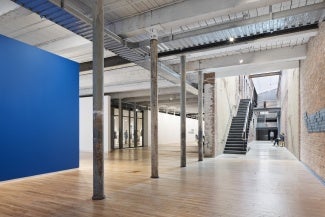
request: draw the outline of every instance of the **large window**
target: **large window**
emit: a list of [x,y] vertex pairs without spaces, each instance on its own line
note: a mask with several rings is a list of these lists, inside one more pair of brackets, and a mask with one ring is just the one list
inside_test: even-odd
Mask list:
[[[143,111],[136,109],[136,111],[133,110],[135,109],[123,109],[122,124],[122,138],[123,144],[121,147],[126,148],[143,147],[143,142],[144,144],[143,137]],[[115,149],[120,147],[119,145],[119,137],[120,131],[119,120],[119,109],[117,108],[112,108],[112,127],[112,136],[113,134],[112,141],[113,145],[111,146],[115,148]]]

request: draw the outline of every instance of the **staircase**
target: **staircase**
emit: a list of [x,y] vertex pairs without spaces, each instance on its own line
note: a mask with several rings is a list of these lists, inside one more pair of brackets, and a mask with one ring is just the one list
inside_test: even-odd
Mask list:
[[[238,111],[237,112],[237,116],[233,117],[230,129],[225,147],[224,152],[226,154],[246,154],[247,150],[247,140],[249,133],[249,129],[250,123],[252,116],[252,110],[250,105],[250,99],[241,99],[239,105]],[[243,131],[245,123],[246,117],[247,109],[249,109],[248,115],[248,119],[246,127],[246,137],[243,138]]]

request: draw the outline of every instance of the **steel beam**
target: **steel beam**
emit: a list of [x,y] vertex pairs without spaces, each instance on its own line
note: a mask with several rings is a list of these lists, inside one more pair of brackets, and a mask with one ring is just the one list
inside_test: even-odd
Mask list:
[[[117,66],[126,64],[131,63],[130,61],[123,58],[119,56],[114,56],[110,57],[106,57],[104,60],[104,68]],[[89,61],[89,62],[80,63],[79,71],[81,72],[86,71],[92,70],[93,61]]]
[[[193,37],[229,29],[236,28],[252,24],[265,22],[271,20],[282,19],[280,18],[290,17],[310,12],[316,13],[314,12],[323,13],[325,6],[325,1],[320,3],[315,4],[282,11],[272,13],[271,9],[269,14],[259,16],[247,19],[230,21],[223,24],[210,25],[206,27],[178,33],[166,36],[159,38],[159,43],[164,43]],[[149,45],[149,41],[143,41],[138,43],[140,47],[143,47]]]
[[[288,29],[280,30],[272,32],[268,32],[255,35],[248,36],[240,38],[237,38],[235,43],[244,43],[251,42],[255,40],[272,37],[277,36],[286,35],[286,34],[302,32],[302,31],[318,29],[318,25],[316,22],[315,24],[311,24],[309,25],[290,28]],[[159,54],[159,58],[173,55],[177,55],[189,53],[200,52],[204,51],[218,48],[226,46],[235,45],[227,40],[227,41],[223,41],[211,43],[195,46],[174,50],[164,52],[160,52]]]
[[181,110],[180,112],[181,116],[181,133],[180,131],[181,137],[181,167],[186,167],[186,86],[185,88],[186,80],[186,71],[185,66],[186,62],[186,58],[183,54],[180,59],[181,59],[180,69],[181,75],[181,100],[180,98]]
[[93,57],[94,61],[93,68],[93,193],[92,200],[101,200],[105,198],[104,191],[104,149],[103,145],[104,139],[104,134],[103,107],[104,103],[103,82],[104,60],[104,37],[103,33],[104,23],[103,4],[103,0],[95,0],[93,4]]
[[228,1],[230,0],[199,0],[201,1],[193,0],[188,0],[186,1],[181,1],[175,4],[168,5],[164,7],[160,7],[157,9],[151,10],[145,13],[123,19],[110,24],[108,28],[114,31],[117,35],[121,35],[124,37],[131,37],[138,34],[142,34],[149,28],[156,25],[166,29],[172,29],[173,27],[195,23],[199,20],[205,20],[212,19],[219,16],[227,16],[230,14],[249,10],[267,6],[278,3],[284,0],[262,0],[258,1],[236,0]]

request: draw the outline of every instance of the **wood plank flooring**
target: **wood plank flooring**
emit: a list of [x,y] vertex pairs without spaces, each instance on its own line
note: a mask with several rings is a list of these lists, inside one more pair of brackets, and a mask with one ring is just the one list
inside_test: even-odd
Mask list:
[[0,183],[0,217],[48,217],[85,217],[118,216],[147,217],[179,216],[190,217],[194,216],[229,217],[273,216],[280,217],[325,217],[325,186],[317,179],[298,161],[284,148],[275,148],[269,143],[251,143],[252,148],[246,156],[228,155],[223,155],[213,159],[206,159],[202,162],[198,162],[196,154],[188,153],[188,166],[180,169],[180,161],[178,148],[166,147],[160,150],[159,157],[160,179],[150,179],[150,150],[144,149],[118,150],[108,155],[105,160],[105,187],[106,199],[101,201],[92,201],[92,155],[88,153],[81,153],[80,169]]

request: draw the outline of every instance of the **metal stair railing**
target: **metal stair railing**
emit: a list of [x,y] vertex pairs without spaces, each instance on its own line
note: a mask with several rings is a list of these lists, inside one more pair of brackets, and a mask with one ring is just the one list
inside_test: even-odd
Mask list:
[[247,128],[249,117],[250,110],[252,102],[252,100],[250,100],[248,106],[246,110],[246,113],[244,125],[242,134],[242,138],[244,146],[242,147],[245,147],[245,141],[247,145]]

